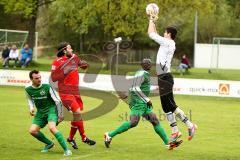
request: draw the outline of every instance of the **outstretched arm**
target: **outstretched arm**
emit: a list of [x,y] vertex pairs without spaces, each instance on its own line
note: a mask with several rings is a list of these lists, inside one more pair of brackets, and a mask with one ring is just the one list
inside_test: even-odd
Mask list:
[[149,36],[151,33],[157,33],[155,24],[153,20],[149,20],[148,32]]
[[161,36],[157,33],[156,26],[153,20],[150,19],[149,21],[148,32],[149,37],[156,42],[161,45],[168,44],[168,40],[165,38]]

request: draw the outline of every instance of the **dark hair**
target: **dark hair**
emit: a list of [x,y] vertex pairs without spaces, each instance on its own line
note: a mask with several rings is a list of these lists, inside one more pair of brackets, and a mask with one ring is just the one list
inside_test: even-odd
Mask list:
[[39,72],[38,70],[32,70],[31,72],[30,70],[29,77],[31,79],[33,79],[33,76],[31,75],[36,74],[40,73]]
[[171,26],[167,27],[165,30],[168,32],[166,33],[171,33],[171,38],[174,40],[176,38],[177,32],[176,28]]
[[151,66],[151,62],[152,64],[151,59],[147,58],[144,58],[141,63],[142,68],[145,70],[150,70]]
[[65,53],[64,52],[68,44],[69,46],[69,43],[67,42],[61,42],[58,47],[57,57],[61,57],[64,56]]

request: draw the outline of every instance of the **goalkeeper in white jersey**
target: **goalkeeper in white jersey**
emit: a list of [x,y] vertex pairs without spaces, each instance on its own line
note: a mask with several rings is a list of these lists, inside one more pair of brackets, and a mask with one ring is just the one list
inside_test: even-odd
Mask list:
[[157,13],[155,12],[151,12],[149,16],[150,16],[148,31],[149,37],[153,40],[160,45],[160,47],[157,54],[156,65],[156,69],[158,77],[158,81],[160,98],[163,110],[166,114],[168,122],[172,129],[171,140],[171,141],[175,141],[181,136],[181,132],[179,131],[175,117],[175,116],[179,117],[181,121],[185,123],[188,128],[188,140],[191,140],[195,134],[197,127],[197,125],[191,122],[180,108],[176,105],[173,94],[173,90],[174,80],[170,70],[171,66],[171,61],[173,57],[176,48],[174,39],[175,39],[177,34],[177,30],[173,27],[167,27],[165,30],[163,38],[162,36],[161,36],[157,33],[155,23],[157,19]]

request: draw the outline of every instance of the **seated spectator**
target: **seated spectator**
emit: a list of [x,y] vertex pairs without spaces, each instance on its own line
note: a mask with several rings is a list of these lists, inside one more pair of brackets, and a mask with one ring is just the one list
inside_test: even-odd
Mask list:
[[10,50],[8,46],[6,45],[3,50],[2,55],[3,63],[3,67],[6,67],[6,62],[9,56]]
[[32,59],[32,55],[33,53],[31,47],[30,49],[28,44],[25,44],[23,49],[21,50],[21,54],[20,59],[21,67],[23,68],[27,67]]
[[15,69],[18,61],[19,53],[19,52],[16,45],[13,45],[10,51],[9,56],[6,61],[6,66],[4,67],[8,68],[9,64],[10,59],[11,60],[14,60],[14,67]]
[[189,71],[187,70],[191,68],[191,67],[188,59],[186,55],[184,53],[181,60],[181,62],[177,68],[178,72],[179,70],[181,74],[182,73],[185,71]]

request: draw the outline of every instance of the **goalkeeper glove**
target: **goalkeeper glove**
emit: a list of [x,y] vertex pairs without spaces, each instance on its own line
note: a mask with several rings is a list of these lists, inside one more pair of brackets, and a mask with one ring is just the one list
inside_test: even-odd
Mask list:
[[153,12],[155,11],[150,11],[150,13],[149,20],[155,23],[158,19],[158,17],[157,13]]

